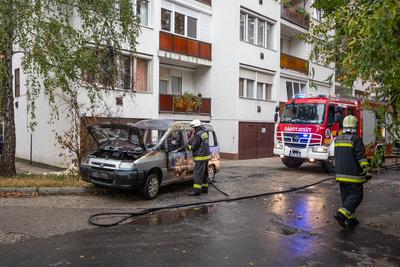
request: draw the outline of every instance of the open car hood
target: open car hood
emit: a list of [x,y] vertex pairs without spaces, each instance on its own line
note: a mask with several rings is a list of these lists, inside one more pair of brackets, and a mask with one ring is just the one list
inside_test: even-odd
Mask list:
[[143,148],[145,151],[145,148],[142,136],[138,128],[134,127],[130,125],[114,124],[97,124],[88,127],[88,130],[98,145],[101,146],[107,143],[114,141],[125,141],[134,145]]

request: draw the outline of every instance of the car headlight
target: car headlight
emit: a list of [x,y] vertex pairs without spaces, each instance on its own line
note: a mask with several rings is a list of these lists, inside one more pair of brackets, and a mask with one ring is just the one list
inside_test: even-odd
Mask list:
[[132,162],[121,162],[119,166],[119,169],[128,170],[130,170],[134,168],[134,163]]
[[275,146],[276,149],[283,149],[283,144],[281,143],[276,143]]
[[326,147],[312,147],[312,152],[319,153],[326,153],[328,152],[328,148]]

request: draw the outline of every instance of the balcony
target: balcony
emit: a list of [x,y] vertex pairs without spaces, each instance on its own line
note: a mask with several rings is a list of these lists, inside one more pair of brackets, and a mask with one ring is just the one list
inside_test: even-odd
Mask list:
[[295,57],[282,53],[281,52],[280,60],[280,64],[281,68],[288,69],[300,72],[306,75],[308,75],[308,61],[306,60]]
[[188,56],[200,58],[212,61],[211,60],[211,52],[212,48],[210,43],[203,42],[196,40],[177,35],[166,32],[160,31],[160,50],[171,52]]
[[160,94],[159,97],[159,113],[171,113],[190,114],[194,114],[201,115],[210,116],[211,112],[211,98],[201,98],[201,105],[198,109],[190,107],[187,103],[186,103],[179,101],[177,101],[174,95]]
[[205,4],[211,6],[212,4],[212,0],[195,0],[197,1]]
[[295,24],[307,30],[309,29],[310,19],[308,14],[301,14],[297,11],[295,7],[289,7],[282,5],[281,12],[281,17],[286,20],[290,21],[290,22]]

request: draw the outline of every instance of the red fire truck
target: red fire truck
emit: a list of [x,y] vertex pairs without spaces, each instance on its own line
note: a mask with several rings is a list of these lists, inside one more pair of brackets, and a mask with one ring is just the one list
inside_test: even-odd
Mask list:
[[[358,100],[329,97],[315,97],[309,98],[297,97],[286,102],[278,124],[276,128],[275,137],[274,154],[280,156],[284,165],[290,168],[299,168],[305,161],[314,162],[319,162],[327,172],[334,172],[334,140],[342,132],[342,121],[345,116],[352,114],[358,118],[358,135],[362,137],[367,149],[367,156],[371,157],[374,151],[378,149],[387,149],[386,142],[386,133],[381,120],[376,112],[384,103],[369,100],[362,102]],[[275,110],[278,112],[279,108]]]

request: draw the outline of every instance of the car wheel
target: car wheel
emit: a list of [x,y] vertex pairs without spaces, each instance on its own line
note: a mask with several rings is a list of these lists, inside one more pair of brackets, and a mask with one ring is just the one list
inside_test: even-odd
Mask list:
[[144,198],[148,200],[155,198],[157,196],[160,186],[159,178],[157,174],[155,173],[150,173],[147,177],[144,185],[142,189],[142,193]]
[[214,166],[213,165],[209,165],[208,168],[208,177],[210,181],[214,182],[215,180],[216,171]]
[[281,158],[282,163],[287,167],[290,168],[298,168],[303,164],[303,160],[298,158],[288,157],[283,157],[285,158]]

